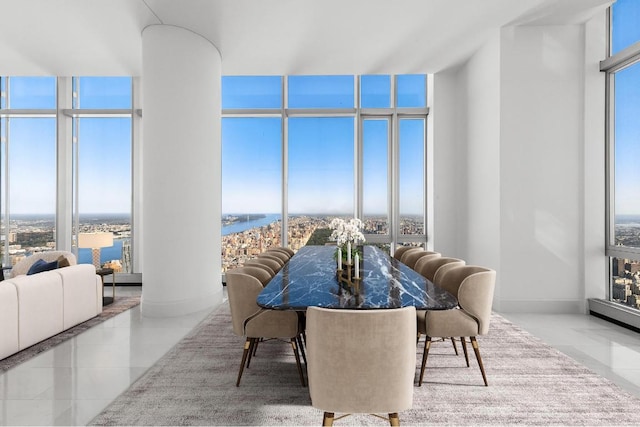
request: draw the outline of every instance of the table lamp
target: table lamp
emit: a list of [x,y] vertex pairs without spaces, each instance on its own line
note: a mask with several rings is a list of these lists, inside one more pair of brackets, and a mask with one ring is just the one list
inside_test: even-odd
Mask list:
[[100,258],[100,248],[113,246],[113,234],[110,232],[95,232],[91,233],[79,233],[78,238],[78,248],[92,248],[92,262],[96,269],[101,269]]

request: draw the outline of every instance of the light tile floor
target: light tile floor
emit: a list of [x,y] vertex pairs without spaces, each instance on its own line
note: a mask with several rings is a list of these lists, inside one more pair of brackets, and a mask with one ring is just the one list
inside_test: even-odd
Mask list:
[[[182,317],[157,319],[141,317],[139,306],[135,307],[0,375],[0,424],[5,425],[85,425],[89,422],[171,348],[208,314],[209,310]],[[553,346],[640,397],[640,334],[633,332],[592,316],[581,315],[502,314],[507,318]],[[117,295],[140,293],[140,287],[117,287]]]

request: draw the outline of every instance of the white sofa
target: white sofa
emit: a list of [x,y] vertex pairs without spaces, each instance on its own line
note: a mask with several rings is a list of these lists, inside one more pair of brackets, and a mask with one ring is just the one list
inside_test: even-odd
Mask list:
[[100,278],[95,272],[95,266],[88,264],[76,264],[75,257],[69,252],[54,251],[46,253],[46,256],[34,255],[22,261],[28,261],[29,266],[36,260],[31,257],[56,260],[63,253],[72,265],[62,268],[30,275],[20,274],[24,266],[16,264],[9,279],[0,282],[0,323],[2,330],[0,337],[0,360],[100,314],[102,310],[102,283]]

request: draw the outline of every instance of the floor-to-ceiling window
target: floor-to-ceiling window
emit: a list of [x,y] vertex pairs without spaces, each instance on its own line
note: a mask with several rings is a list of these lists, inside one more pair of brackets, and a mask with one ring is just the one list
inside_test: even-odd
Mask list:
[[[131,164],[132,152],[132,83],[130,77],[74,77],[73,82],[73,161],[74,203],[73,236],[87,232],[109,232],[114,235],[113,246],[101,248],[100,257],[100,264],[113,268],[118,272],[132,273],[131,250],[132,168]],[[91,248],[77,248],[79,263],[91,263]]]
[[[108,231],[114,234],[114,245],[101,251],[101,262],[121,272],[132,272],[131,216],[132,212],[132,79],[128,77],[12,77],[0,77],[0,209],[1,213],[2,265],[9,266],[34,252],[58,249],[77,250],[75,243],[78,232],[97,231]],[[77,261],[91,263],[90,249],[79,249]],[[63,241],[63,247],[57,248],[58,241]],[[59,235],[68,235],[68,239],[61,239]]]
[[357,217],[363,220],[367,242],[389,248],[392,243],[424,244],[428,240],[425,234],[426,190],[426,75],[336,75],[332,76],[229,76],[222,79],[222,153],[223,271],[242,264],[246,259],[273,245],[285,245],[295,249],[308,244],[324,244],[330,235],[329,222],[336,217]]
[[633,0],[618,0],[610,10],[610,50],[608,58],[602,63],[602,70],[607,72],[608,101],[607,106],[607,134],[608,220],[607,233],[608,243],[607,252],[610,262],[610,281],[608,291],[609,300],[636,309],[640,309],[640,169],[637,162],[640,157],[640,45],[640,2]]
[[55,247],[56,179],[56,79],[52,77],[0,77],[0,90],[1,94],[0,117],[0,180],[2,227],[1,232],[2,244],[2,265],[11,266],[26,256],[38,251],[49,250]]

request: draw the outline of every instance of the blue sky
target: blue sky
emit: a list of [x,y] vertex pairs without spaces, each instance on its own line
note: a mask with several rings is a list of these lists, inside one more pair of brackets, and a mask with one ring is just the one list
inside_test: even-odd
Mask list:
[[[640,154],[640,63],[617,72],[615,76],[615,122],[614,126],[615,136],[615,214],[636,215],[640,214]],[[633,44],[640,41],[640,0],[617,0],[613,8],[612,53],[616,53]]]
[[[288,118],[288,213],[354,214],[354,151],[356,123],[354,117],[293,117]],[[282,131],[279,118],[232,118],[223,118],[222,134],[223,192],[222,213],[279,213],[282,209]],[[367,120],[365,124],[364,145],[364,214],[377,215],[387,213],[388,122],[384,120]],[[354,76],[289,76],[288,81],[288,94],[287,105],[291,108],[354,108],[356,103],[354,93]],[[407,214],[423,214],[423,173],[422,169],[424,130],[424,120],[403,120],[400,126],[401,166],[401,212]],[[282,107],[281,81],[280,77],[223,77],[223,108],[267,108],[278,109]],[[362,76],[362,106],[368,108],[390,108],[391,77],[387,75]],[[398,75],[398,104],[407,107],[425,107],[425,75]],[[251,96],[252,91],[259,96]]]
[[[129,118],[81,118],[78,129],[79,151],[79,213],[128,213],[131,209],[131,126]],[[10,209],[13,214],[53,214],[55,210],[56,180],[56,118],[21,118],[10,118],[10,145],[9,149],[10,169]],[[92,77],[78,79],[80,86],[79,102],[82,108],[131,108],[131,79],[124,77]],[[56,79],[52,77],[10,77],[10,109],[56,109]],[[3,98],[3,108],[7,107]]]

